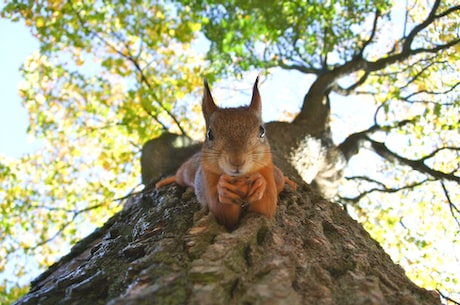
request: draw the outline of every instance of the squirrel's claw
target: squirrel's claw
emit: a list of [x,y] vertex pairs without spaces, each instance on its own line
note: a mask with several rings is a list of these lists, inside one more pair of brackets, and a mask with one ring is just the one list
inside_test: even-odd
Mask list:
[[250,203],[260,200],[264,194],[266,187],[267,184],[265,178],[259,173],[257,172],[252,175],[249,178],[250,183],[251,183],[247,198],[247,201]]
[[288,176],[284,176],[284,183],[289,185],[294,192],[297,190],[297,186],[296,182],[295,182],[287,177]]
[[246,190],[241,189],[240,185],[236,184],[235,178],[227,175],[222,175],[219,179],[217,187],[217,190],[219,201],[224,204],[235,204],[240,205],[246,195]]

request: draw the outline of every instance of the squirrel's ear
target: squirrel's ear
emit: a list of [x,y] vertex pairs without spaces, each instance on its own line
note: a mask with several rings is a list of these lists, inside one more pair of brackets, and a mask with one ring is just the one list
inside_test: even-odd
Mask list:
[[206,123],[207,127],[208,125],[208,121],[210,117],[218,108],[214,102],[214,101],[211,94],[208,83],[206,77],[204,80],[204,92],[202,102],[202,110]]
[[261,113],[261,98],[259,93],[258,86],[259,76],[257,76],[253,88],[253,93],[251,103],[249,107],[249,108],[254,110],[259,113]]

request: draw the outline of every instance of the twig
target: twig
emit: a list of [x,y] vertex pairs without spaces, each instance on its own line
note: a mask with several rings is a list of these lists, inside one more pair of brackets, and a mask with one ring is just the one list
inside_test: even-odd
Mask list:
[[[417,182],[399,187],[392,188],[388,187],[383,183],[379,181],[377,181],[367,177],[367,178],[363,180],[380,185],[383,188],[372,188],[361,193],[358,196],[354,197],[342,197],[343,200],[350,202],[355,203],[359,201],[364,197],[374,192],[387,193],[396,193],[400,191],[408,189],[412,189],[432,180],[427,179]],[[350,180],[354,179],[352,178],[354,177],[348,177],[345,179]],[[354,178],[358,178],[360,177],[356,177]]]
[[[74,2],[70,1],[70,5],[71,9],[75,14],[81,25],[84,31],[89,35],[91,34],[98,39],[108,47],[122,57],[126,59],[133,64],[135,68],[138,72],[140,76],[141,82],[145,84],[149,90],[150,93],[155,101],[160,107],[164,111],[168,114],[177,126],[182,134],[186,135],[185,130],[181,127],[180,123],[170,110],[167,109],[167,108],[156,95],[151,84],[150,83],[136,58],[129,53],[129,48],[125,42],[123,42],[127,51],[126,53],[119,50],[104,38],[98,33],[91,30],[86,27],[83,19],[77,10],[73,8],[73,3]],[[143,106],[141,105],[148,115],[153,118],[156,122],[160,124],[164,130],[168,129],[166,125],[162,123],[158,116],[154,115]]]
[[447,296],[442,292],[438,289],[436,289],[436,290],[442,298],[457,305],[460,305],[460,302],[453,299]]
[[443,189],[445,196],[449,204],[449,208],[453,217],[457,223],[460,228],[460,222],[455,213],[460,214],[460,210],[459,209],[451,200],[450,196],[446,187],[444,183],[441,180],[441,185]]
[[23,248],[25,251],[34,250],[41,246],[50,242],[56,238],[71,224],[72,224],[77,216],[83,213],[100,207],[104,205],[105,204],[95,204],[97,205],[87,207],[83,209],[79,210],[74,210],[72,211],[73,215],[70,220],[69,220],[60,226],[58,230],[50,237],[44,240],[43,240],[32,246]]
[[359,56],[362,57],[363,57],[364,51],[365,48],[372,43],[372,41],[374,38],[377,31],[377,28],[378,20],[380,17],[380,11],[377,9],[375,13],[372,30],[371,29],[371,34],[368,39],[364,42],[360,50]]

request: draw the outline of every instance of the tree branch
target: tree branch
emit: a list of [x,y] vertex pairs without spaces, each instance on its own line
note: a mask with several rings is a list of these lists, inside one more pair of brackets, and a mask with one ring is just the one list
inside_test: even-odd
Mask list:
[[424,72],[428,71],[429,69],[437,64],[442,64],[446,62],[447,61],[440,61],[442,62],[436,61],[431,61],[426,65],[422,67],[420,71],[419,71],[412,77],[403,85],[399,88],[401,89],[405,89],[406,88],[414,82],[421,76],[422,76]]
[[363,84],[364,84],[370,74],[370,72],[369,71],[365,71],[362,77],[356,82],[352,85],[346,88],[344,88],[340,86],[336,83],[331,87],[331,90],[338,94],[342,95],[343,96],[347,96],[355,93],[355,90]]
[[[138,72],[141,78],[141,82],[145,84],[149,90],[150,93],[159,106],[169,115],[179,129],[182,135],[186,135],[186,131],[182,128],[180,123],[174,114],[170,111],[165,106],[156,95],[154,89],[150,83],[148,79],[136,58],[131,54],[128,46],[125,41],[120,40],[125,46],[127,54],[120,52],[119,54],[125,58],[132,63]],[[142,108],[153,118],[161,125],[164,130],[168,129],[163,123],[159,121],[158,117],[154,115],[147,109],[141,104]]]
[[371,43],[371,39],[374,37],[376,29],[378,17],[377,12],[374,20],[373,29],[370,38],[365,43],[359,54],[358,58],[362,59],[365,63],[361,64],[364,68],[365,74],[354,84],[348,88],[344,89],[337,86],[334,87],[334,91],[337,90],[337,93],[342,94],[349,95],[351,92],[364,83],[370,73],[376,71],[381,70],[387,66],[394,63],[403,61],[411,56],[423,53],[437,53],[440,51],[447,49],[460,43],[460,39],[455,39],[445,44],[436,45],[431,48],[421,48],[411,49],[411,46],[417,34],[435,21],[435,20],[460,10],[460,6],[452,7],[437,16],[435,13],[439,5],[440,1],[438,0],[434,5],[428,17],[422,23],[418,25],[410,32],[405,41],[401,52],[372,62],[366,61],[363,58],[364,47]]
[[456,83],[448,89],[443,91],[434,91],[422,90],[415,92],[412,93],[404,97],[400,97],[407,102],[409,102],[410,98],[416,95],[424,93],[426,94],[433,95],[442,95],[447,94],[453,92],[459,85],[460,87],[460,81]]
[[367,46],[371,44],[376,34],[378,21],[381,15],[380,16],[380,11],[377,9],[375,13],[372,30],[371,29],[371,34],[367,40],[365,41],[364,42],[361,48],[360,47],[359,57],[363,58],[364,56],[364,51]]
[[[126,53],[119,50],[104,38],[96,32],[86,27],[85,22],[78,11],[74,8],[72,0],[70,2],[71,11],[72,10],[76,16],[83,30],[87,35],[91,35],[95,37],[117,54],[131,62],[135,68],[138,72],[142,83],[146,85],[155,102],[159,105],[161,109],[167,113],[178,127],[180,131],[183,135],[187,135],[186,134],[185,130],[181,127],[180,123],[172,112],[167,109],[167,108],[156,95],[151,84],[150,83],[136,58],[130,54],[129,50],[130,50],[125,41],[119,40],[124,44],[127,51]],[[154,115],[147,109],[142,105],[141,106],[145,112],[151,117],[166,130],[168,129],[166,125],[162,122],[157,115]]]
[[[69,225],[73,223],[76,218],[81,214],[87,212],[91,210],[96,209],[105,205],[105,203],[101,203],[90,206],[80,210],[71,210],[67,209],[51,208],[45,208],[50,211],[55,210],[59,210],[63,211],[67,213],[68,212],[73,214],[70,220],[67,221],[63,223],[55,233],[50,237],[41,241],[36,244],[35,245],[23,248],[24,251],[36,250],[38,248],[50,242],[59,236]],[[40,208],[44,208],[46,207],[42,207]]]
[[440,14],[436,15],[436,12],[439,7],[441,0],[436,0],[427,18],[421,23],[414,27],[404,41],[401,52],[373,62],[368,62],[367,64],[369,71],[375,71],[380,70],[392,63],[400,62],[404,60],[413,55],[424,53],[436,53],[442,50],[447,49],[455,45],[460,42],[460,39],[455,39],[445,44],[437,45],[432,48],[423,48],[411,49],[411,46],[415,38],[420,32],[426,28],[431,24],[437,19],[444,17],[450,14],[460,10],[460,6],[455,6],[448,9]]
[[383,158],[391,162],[399,163],[410,167],[415,170],[433,177],[440,180],[447,180],[456,182],[460,184],[460,177],[453,174],[455,171],[451,173],[445,173],[431,168],[427,166],[424,162],[424,158],[419,159],[415,160],[408,159],[397,154],[390,150],[384,143],[378,142],[366,137],[372,148],[375,152]]
[[444,182],[441,181],[441,185],[445,196],[449,204],[449,208],[451,212],[452,216],[455,220],[456,221],[458,226],[460,227],[460,222],[456,214],[459,214],[460,216],[460,210],[452,201],[449,194]]
[[448,301],[454,303],[452,304],[460,305],[460,302],[453,299],[449,297],[442,292],[438,289],[436,289],[436,290],[442,298]]
[[305,65],[297,63],[298,64],[286,64],[284,61],[280,60],[278,62],[279,67],[286,70],[295,70],[301,72],[305,74],[319,74],[321,70],[319,69],[308,67],[305,66]]
[[375,124],[366,130],[352,134],[345,139],[338,147],[348,161],[353,156],[358,153],[362,145],[366,142],[370,143],[372,149],[383,158],[391,162],[399,163],[410,167],[415,170],[433,177],[440,180],[448,180],[460,183],[460,177],[453,174],[458,170],[456,170],[450,173],[445,173],[431,168],[424,163],[426,160],[431,158],[441,151],[446,150],[451,150],[460,151],[460,147],[447,146],[438,148],[429,154],[422,157],[422,158],[414,160],[408,159],[397,154],[392,151],[383,143],[371,139],[369,135],[377,131],[387,131],[394,128],[399,128],[409,123],[413,123],[412,119],[399,122],[392,126],[382,126]]
[[412,189],[425,183],[432,180],[427,179],[417,182],[399,187],[388,187],[383,183],[379,181],[370,178],[368,177],[356,176],[354,177],[344,177],[348,180],[353,180],[357,179],[360,180],[364,180],[368,182],[377,184],[381,187],[375,187],[365,191],[359,194],[358,196],[350,198],[351,197],[341,197],[341,201],[342,200],[353,203],[357,203],[359,201],[364,197],[370,194],[375,192],[388,193],[396,193],[402,190]]
[[[416,36],[424,29],[434,22],[435,20],[453,13],[460,9],[460,6],[453,7],[437,15],[435,15],[441,0],[437,0],[427,18],[421,23],[413,28],[409,34],[405,39],[401,52],[383,57],[374,61],[367,61],[363,56],[362,52],[346,63],[331,70],[326,70],[306,69],[305,66],[287,65],[281,62],[280,67],[287,69],[294,69],[304,73],[315,73],[318,77],[306,95],[300,112],[293,123],[305,126],[310,126],[314,122],[323,128],[323,132],[327,127],[327,118],[320,117],[327,113],[323,102],[326,95],[332,90],[336,90],[340,93],[349,94],[364,83],[370,73],[383,69],[389,65],[403,61],[415,55],[423,53],[435,53],[449,48],[460,42],[460,39],[455,39],[444,44],[434,46],[431,48],[423,48],[411,49],[412,44]],[[337,80],[346,75],[349,75],[360,70],[364,71],[364,75],[355,84],[348,88],[342,89],[336,85]],[[374,19],[375,32],[377,27],[378,13]],[[367,45],[371,43],[371,39],[368,39],[363,45]],[[370,36],[373,37],[373,31]]]
[[328,63],[328,53],[329,53],[327,49],[327,37],[328,27],[324,27],[323,32],[323,51],[324,55],[321,55],[320,53],[320,58],[322,67],[324,68],[328,66],[327,61]]
[[460,151],[460,149],[459,147],[445,146],[446,147],[441,147],[434,150],[434,151],[427,155],[417,160],[417,161],[422,162],[426,161],[426,160],[431,158],[435,156],[438,152],[445,150],[451,150]]
[[460,39],[456,39],[452,41],[445,44],[439,45],[434,46],[436,47],[430,48],[421,48],[410,50],[412,49],[404,49],[402,52],[371,62],[366,61],[366,64],[365,64],[367,71],[372,72],[384,69],[385,67],[389,65],[397,62],[401,62],[412,56],[423,53],[436,53],[440,51],[445,50],[455,45],[460,42]]
[[403,120],[392,125],[380,126],[382,125],[375,124],[367,129],[350,135],[337,147],[344,155],[347,161],[353,156],[358,153],[360,148],[365,140],[366,142],[369,135],[375,132],[380,131],[387,131],[394,128],[399,128],[405,126],[406,124],[413,123],[413,120]]
[[421,23],[414,27],[407,37],[406,38],[403,44],[403,52],[406,51],[410,51],[411,47],[411,45],[413,42],[417,34],[430,25],[436,18],[436,11],[441,3],[441,0],[436,0],[427,18]]

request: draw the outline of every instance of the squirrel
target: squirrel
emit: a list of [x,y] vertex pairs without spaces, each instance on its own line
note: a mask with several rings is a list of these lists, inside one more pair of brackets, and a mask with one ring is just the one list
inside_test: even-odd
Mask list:
[[201,150],[181,165],[174,176],[163,179],[156,183],[156,188],[175,182],[180,185],[193,187],[200,203],[205,207],[207,206],[218,222],[230,230],[235,228],[239,221],[242,211],[246,209],[271,218],[275,213],[279,194],[287,183],[295,192],[297,184],[285,176],[280,169],[273,164],[271,150],[266,135],[261,115],[261,99],[258,89],[258,83],[259,77],[257,77],[253,87],[252,99],[250,105],[234,108],[220,108],[215,104],[206,79],[204,81],[204,93],[202,101],[202,109],[206,126],[206,138]]

